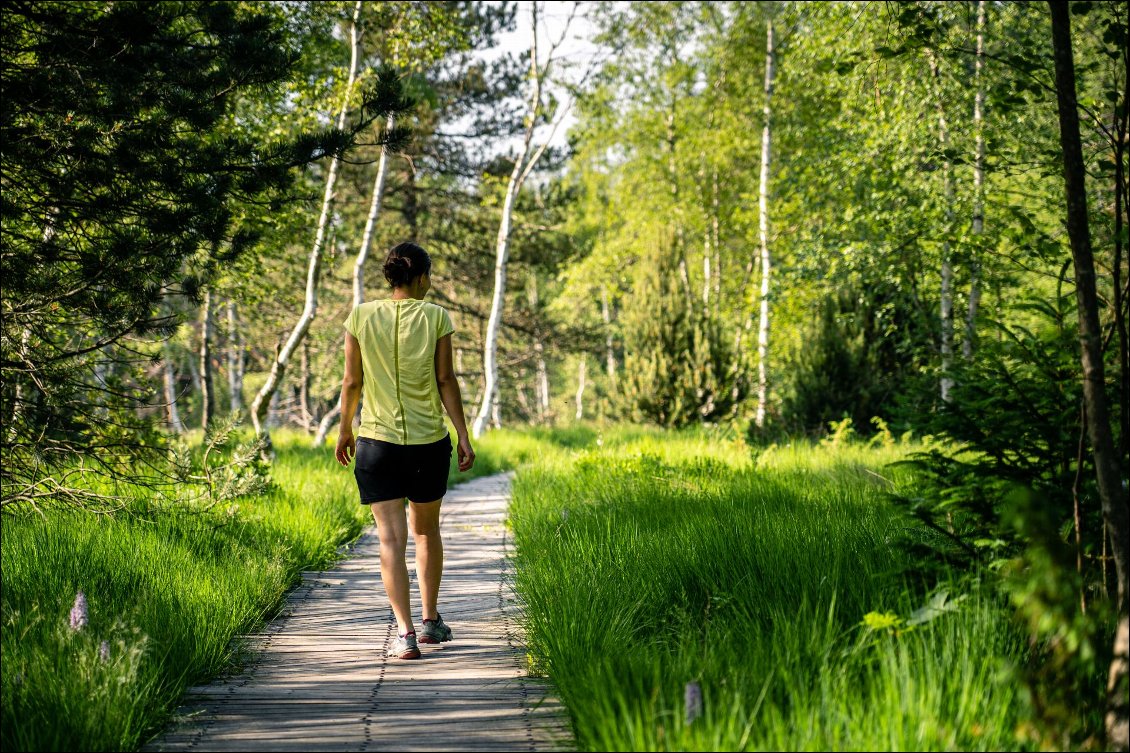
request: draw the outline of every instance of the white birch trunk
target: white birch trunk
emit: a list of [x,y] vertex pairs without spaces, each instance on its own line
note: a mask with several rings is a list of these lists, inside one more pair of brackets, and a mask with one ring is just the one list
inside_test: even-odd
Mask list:
[[[533,417],[533,411],[530,404],[524,387],[521,381],[519,380],[515,382],[515,387],[516,397],[519,405],[527,417]],[[521,378],[525,378],[525,374],[523,373]]]
[[[388,164],[388,151],[387,146],[382,146],[372,193],[371,201],[361,242],[355,262],[353,273],[353,301],[354,307],[361,305],[364,301],[364,267],[368,257],[371,246],[373,232],[380,210]],[[395,115],[389,114],[386,125],[386,132],[391,131],[395,124]]]
[[310,432],[313,428],[314,419],[310,409],[309,398],[311,378],[309,340],[305,339],[302,346],[301,371],[299,389],[299,419],[305,431]]
[[233,413],[241,411],[243,406],[242,394],[244,366],[244,358],[241,334],[239,330],[234,302],[229,301],[227,305],[227,317],[229,332],[229,343],[227,356],[230,399],[230,406]]
[[582,354],[578,368],[578,387],[575,398],[576,404],[576,410],[575,417],[577,421],[583,419],[583,395],[586,385],[587,358]]
[[680,216],[679,189],[676,156],[676,146],[675,121],[676,101],[673,95],[671,104],[671,108],[666,121],[666,136],[668,148],[668,170],[672,196],[672,212],[675,223],[675,241],[680,281],[686,299],[689,305],[693,298],[686,253],[685,233],[682,220]]
[[759,187],[759,233],[761,248],[762,278],[760,292],[760,311],[758,345],[758,403],[754,422],[759,428],[764,426],[768,390],[767,357],[769,338],[769,304],[771,261],[768,242],[769,227],[768,208],[768,187],[771,159],[771,102],[775,72],[775,55],[773,26],[771,20],[767,25],[767,42],[764,119]]
[[543,345],[539,337],[535,342],[536,384],[536,394],[539,422],[544,423],[549,420],[550,410],[548,376]]
[[[945,402],[950,402],[953,383],[951,375],[953,356],[953,270],[950,244],[948,236],[952,229],[954,218],[954,190],[952,176],[952,166],[948,158],[943,158],[943,188],[945,203],[946,236],[942,244],[940,318],[941,316],[941,341],[940,348],[942,363],[942,376],[940,382],[940,397]],[[948,148],[948,126],[941,97],[940,73],[935,56],[931,50],[926,49],[934,88],[935,102],[938,117],[939,145],[943,155]]]
[[177,402],[176,380],[172,362],[166,356],[163,367],[164,394],[169,426],[174,433],[183,434],[186,429],[180,417]]
[[[321,269],[321,256],[330,220],[337,176],[341,162],[340,157],[335,157],[332,161],[328,172],[322,206],[315,237],[309,260],[304,308],[300,318],[274,360],[266,382],[257,394],[251,406],[251,417],[257,435],[266,438],[269,447],[270,441],[269,433],[262,420],[269,404],[274,398],[291,355],[302,341],[316,315],[317,305],[317,284]],[[355,6],[351,30],[351,59],[348,78],[337,120],[337,128],[343,129],[356,76],[359,50],[359,36],[358,21],[363,3],[359,0]]]
[[[544,423],[547,417],[549,404],[547,371],[544,356],[544,349],[542,340],[535,327],[533,344],[535,356],[535,390],[536,416],[539,423]],[[527,299],[531,312],[537,312],[539,301],[538,287],[536,273],[531,272],[527,279]]]
[[530,156],[530,150],[540,106],[545,73],[538,66],[537,38],[538,24],[538,5],[535,1],[532,5],[532,39],[530,55],[531,95],[529,99],[524,137],[507,184],[496,242],[495,284],[490,314],[484,339],[483,372],[484,386],[480,404],[472,426],[472,436],[477,439],[485,431],[498,390],[497,345],[506,287],[506,276],[513,207],[523,182],[547,147],[548,140]]
[[601,286],[601,293],[602,316],[605,327],[606,361],[606,369],[611,389],[614,393],[618,388],[617,378],[617,366],[615,357],[613,336],[611,326],[611,318],[606,286]]
[[201,339],[199,353],[199,364],[202,405],[201,422],[201,428],[207,431],[213,418],[215,398],[213,374],[211,364],[212,312],[212,291],[206,289],[201,314]]
[[465,394],[467,390],[464,374],[463,357],[464,352],[462,348],[455,348],[455,366],[457,381],[460,387],[461,394]]
[[711,281],[711,240],[709,228],[704,233],[703,272],[703,281],[702,298],[704,311],[709,312],[710,294],[712,286]]
[[722,270],[720,240],[720,195],[718,173],[718,169],[715,165],[712,171],[712,190],[711,233],[714,256],[713,274],[714,286],[714,296],[721,306],[721,280]]
[[979,0],[977,18],[977,42],[975,68],[975,82],[976,90],[974,108],[975,151],[974,172],[974,187],[972,231],[975,240],[972,252],[970,273],[971,277],[966,320],[966,331],[962,347],[963,356],[967,359],[972,358],[976,341],[976,321],[981,295],[981,274],[980,253],[977,240],[983,231],[984,193],[984,155],[985,151],[983,125],[985,95],[981,80],[984,63],[984,33],[986,8],[984,0]]
[[319,423],[313,443],[314,448],[319,448],[323,446],[330,430],[340,415],[341,410],[340,402],[325,414]]

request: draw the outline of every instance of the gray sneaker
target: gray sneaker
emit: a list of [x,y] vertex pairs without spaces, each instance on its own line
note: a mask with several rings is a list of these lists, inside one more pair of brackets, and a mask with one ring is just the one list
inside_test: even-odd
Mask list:
[[403,636],[397,636],[392,642],[387,654],[390,657],[405,659],[414,659],[419,658],[421,654],[417,644],[417,638],[415,633],[409,633]]
[[437,620],[423,620],[423,628],[419,637],[419,642],[427,644],[438,644],[442,642],[450,641],[452,637],[452,630],[442,621],[442,616],[437,613]]

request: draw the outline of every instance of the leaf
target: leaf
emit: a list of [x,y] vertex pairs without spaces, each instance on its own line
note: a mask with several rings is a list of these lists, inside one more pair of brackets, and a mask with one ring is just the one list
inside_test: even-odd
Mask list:
[[948,612],[954,612],[958,610],[958,604],[967,597],[963,595],[954,600],[949,600],[948,590],[935,593],[927,604],[913,612],[907,621],[907,626],[915,626],[927,623]]

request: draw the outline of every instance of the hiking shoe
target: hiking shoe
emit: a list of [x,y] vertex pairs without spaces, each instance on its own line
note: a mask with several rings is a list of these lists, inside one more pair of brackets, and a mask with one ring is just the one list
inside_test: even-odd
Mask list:
[[427,644],[438,644],[442,642],[450,641],[452,637],[452,630],[442,621],[442,616],[437,613],[437,618],[433,620],[424,619],[422,633],[419,637],[419,642]]
[[387,653],[387,656],[402,659],[414,659],[419,658],[421,654],[417,644],[417,638],[415,632],[411,632],[394,639]]

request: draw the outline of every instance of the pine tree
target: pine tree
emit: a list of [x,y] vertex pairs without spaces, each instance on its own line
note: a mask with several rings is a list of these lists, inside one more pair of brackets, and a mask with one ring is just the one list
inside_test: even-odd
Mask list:
[[624,340],[624,398],[628,412],[636,418],[671,427],[679,427],[701,422],[714,421],[727,417],[748,392],[747,370],[728,345],[719,320],[702,312],[692,300],[688,300],[679,284],[677,267],[670,250],[657,250],[641,263],[639,279],[622,317]]
[[[284,196],[296,167],[342,151],[379,109],[372,94],[366,101],[365,115],[352,128],[304,134],[268,145],[241,128],[231,113],[241,97],[262,96],[291,75],[297,61],[281,5],[234,3],[15,3],[4,6],[1,23],[3,104],[0,113],[2,153],[2,314],[0,345],[4,460],[2,473],[4,503],[58,493],[71,494],[83,484],[43,470],[81,455],[112,477],[152,443],[142,437],[149,421],[138,409],[151,400],[152,382],[138,371],[155,349],[145,343],[176,325],[163,302],[180,294],[197,301],[201,287],[218,269],[253,247],[257,236],[246,207],[269,207]],[[380,92],[386,99],[394,94],[386,83]]]

